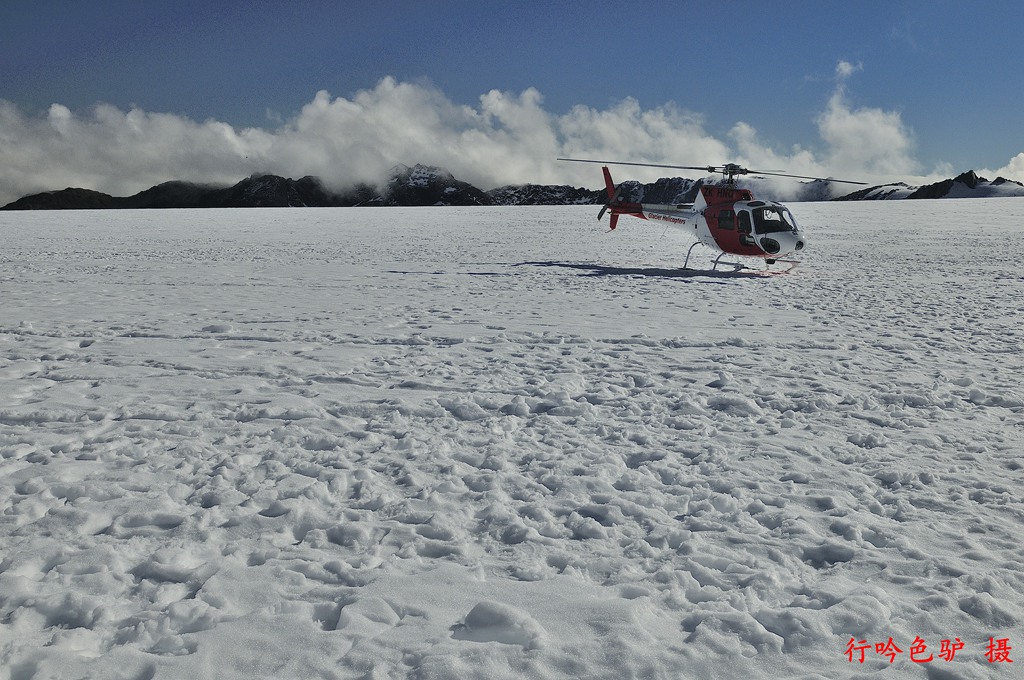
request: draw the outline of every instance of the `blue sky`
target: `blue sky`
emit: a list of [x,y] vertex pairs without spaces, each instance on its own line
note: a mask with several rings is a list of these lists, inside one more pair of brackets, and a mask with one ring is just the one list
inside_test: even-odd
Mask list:
[[[143,173],[135,156],[160,156],[157,135],[210,133],[209,123],[227,124],[238,158],[299,175],[301,149],[284,147],[299,136],[322,90],[319,136],[366,135],[390,117],[439,118],[438,127],[422,131],[481,163],[507,164],[507,179],[527,181],[525,160],[490,155],[468,146],[466,128],[476,126],[492,147],[518,123],[501,117],[514,105],[520,118],[544,116],[552,145],[522,143],[524,151],[626,154],[626,159],[697,164],[783,162],[789,171],[926,177],[972,169],[1024,171],[1024,83],[1020,29],[1024,22],[1024,1],[902,0],[743,2],[519,2],[315,2],[108,0],[89,2],[3,0],[0,9],[0,153],[9,166],[30,157],[75,167],[100,146],[122,143],[116,125],[130,125],[133,110],[155,147],[127,152],[120,181],[83,166],[80,178],[112,188],[172,173],[217,176],[232,173],[232,164],[185,156]],[[381,163],[450,161],[455,152],[432,159],[427,140],[406,150],[390,146]],[[373,98],[374,118],[341,124],[338,115],[361,96]],[[578,169],[560,170],[538,157],[538,180],[578,179]],[[865,158],[854,138],[884,127],[875,157]],[[621,124],[622,145],[608,143],[609,130],[580,132],[583,117],[593,126]],[[457,169],[481,182],[505,180],[497,170],[470,170],[468,163]],[[662,124],[690,127],[690,135],[677,139],[650,127]],[[344,160],[337,157],[310,163],[311,174]],[[488,110],[480,98],[494,91],[503,95]],[[382,92],[382,81],[413,92]],[[76,179],[71,172],[52,174],[53,182]],[[633,147],[626,143],[635,133],[648,135]],[[894,145],[895,160],[877,156]],[[468,106],[475,122],[454,111]],[[702,151],[731,157],[694,158]],[[26,188],[7,174],[0,182]],[[103,127],[102,139],[88,137]]]

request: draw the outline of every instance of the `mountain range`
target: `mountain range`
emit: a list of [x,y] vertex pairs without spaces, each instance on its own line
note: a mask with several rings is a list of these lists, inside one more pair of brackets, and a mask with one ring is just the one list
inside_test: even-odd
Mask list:
[[[562,185],[509,185],[485,191],[457,179],[448,170],[424,165],[394,167],[383,186],[362,184],[340,191],[330,189],[318,178],[309,176],[296,180],[268,174],[253,175],[229,187],[174,181],[163,183],[129,197],[116,197],[88,189],[72,188],[29,195],[0,208],[7,210],[194,208],[257,207],[425,206],[550,205],[596,204],[605,201],[605,192]],[[874,200],[1024,196],[1024,184],[1000,177],[990,181],[970,170],[954,178],[916,188],[902,183],[873,186],[831,200]],[[670,204],[693,202],[702,185],[721,184],[723,180],[676,178],[661,178],[653,184],[624,180],[622,197],[627,201]],[[753,177],[741,182],[760,197],[791,201],[830,201],[831,184],[821,180],[802,183],[795,193],[778,196],[770,180]]]

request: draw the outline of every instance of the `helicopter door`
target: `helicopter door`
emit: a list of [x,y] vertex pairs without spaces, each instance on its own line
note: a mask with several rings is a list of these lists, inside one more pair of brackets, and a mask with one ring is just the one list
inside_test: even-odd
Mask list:
[[756,244],[752,236],[752,222],[750,212],[746,210],[740,210],[737,214],[737,226],[739,233],[740,242],[745,245],[755,246]]

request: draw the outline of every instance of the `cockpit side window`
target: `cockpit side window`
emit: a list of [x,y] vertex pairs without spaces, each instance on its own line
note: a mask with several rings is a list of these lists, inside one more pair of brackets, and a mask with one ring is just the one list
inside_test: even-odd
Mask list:
[[718,217],[718,229],[731,230],[735,229],[735,213],[731,210],[720,210]]

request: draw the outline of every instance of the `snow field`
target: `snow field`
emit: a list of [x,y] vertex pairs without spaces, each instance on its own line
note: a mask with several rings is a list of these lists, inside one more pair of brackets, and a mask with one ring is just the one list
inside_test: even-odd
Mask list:
[[[89,677],[147,678],[854,677],[984,678],[1013,671],[984,657],[989,636],[1021,643],[1024,398],[1019,310],[1024,233],[997,227],[1021,222],[1024,205],[1015,199],[792,205],[811,241],[803,265],[790,275],[682,272],[687,237],[634,219],[603,235],[592,208],[294,209],[0,214],[0,395],[0,680]],[[862,666],[844,656],[849,638],[881,643],[891,636],[905,649],[919,635],[936,655],[941,638],[967,643],[955,660],[922,664],[870,654]]]

